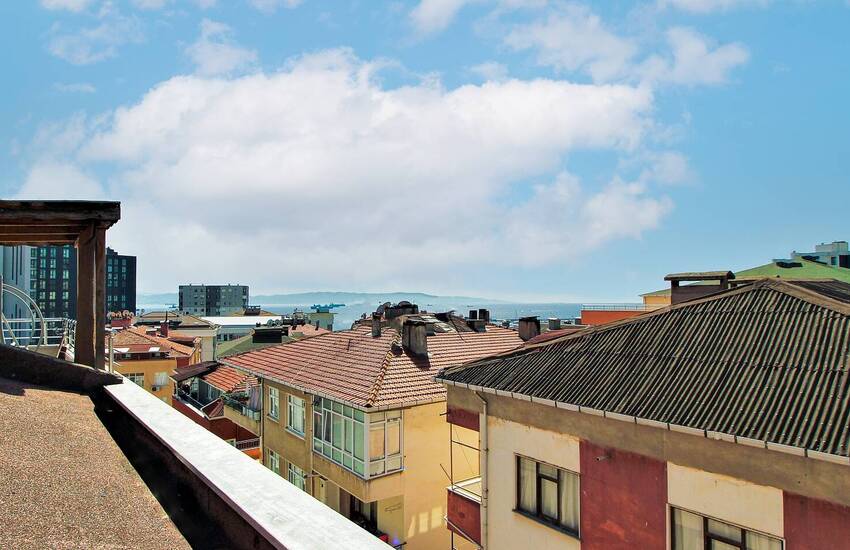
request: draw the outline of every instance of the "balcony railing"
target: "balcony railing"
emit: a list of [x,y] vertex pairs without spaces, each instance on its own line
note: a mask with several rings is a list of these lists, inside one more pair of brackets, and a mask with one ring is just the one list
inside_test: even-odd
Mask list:
[[476,477],[455,483],[448,487],[448,490],[454,493],[465,497],[469,499],[481,503],[482,488],[481,479],[480,477]]
[[651,311],[659,308],[659,306],[634,303],[607,303],[603,304],[582,304],[581,309],[587,311]]
[[224,405],[253,420],[260,420],[261,414],[260,410],[251,408],[247,404],[247,398],[244,400],[237,398],[231,395],[226,395],[222,397]]
[[201,402],[194,398],[188,393],[183,390],[177,390],[177,397],[181,400],[199,410],[205,406]]
[[236,448],[243,451],[253,449],[259,448],[260,440],[259,438],[255,438],[236,442],[235,445]]
[[41,318],[20,318],[4,319],[2,325],[2,343],[13,346],[26,348],[37,351],[38,346],[59,346],[66,345],[73,350],[76,321],[65,318],[44,318],[42,323]]

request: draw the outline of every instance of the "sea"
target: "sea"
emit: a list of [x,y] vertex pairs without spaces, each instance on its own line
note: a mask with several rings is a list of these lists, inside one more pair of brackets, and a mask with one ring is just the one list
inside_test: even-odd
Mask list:
[[[575,303],[506,303],[502,302],[493,304],[482,303],[468,304],[459,303],[455,304],[442,301],[437,304],[419,304],[420,310],[432,312],[442,312],[454,310],[460,315],[467,315],[470,310],[484,308],[489,310],[491,319],[495,321],[508,320],[512,321],[527,316],[537,316],[543,321],[552,317],[564,320],[572,320],[580,315],[581,304]],[[369,315],[374,311],[378,304],[364,303],[350,304],[331,310],[335,313],[334,330],[341,330],[350,328],[352,324],[364,314]],[[267,311],[281,315],[290,314],[296,311],[311,312],[310,304],[257,304]],[[161,311],[173,308],[173,304],[139,304],[138,309],[145,311]]]

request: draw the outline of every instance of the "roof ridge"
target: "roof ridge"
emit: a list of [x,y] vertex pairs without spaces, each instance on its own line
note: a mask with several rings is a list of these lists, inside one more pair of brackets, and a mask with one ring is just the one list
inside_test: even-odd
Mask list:
[[373,383],[366,401],[367,406],[373,406],[377,400],[385,378],[392,360],[393,352],[393,346],[398,343],[399,336],[396,334],[392,339],[382,362],[380,371]]

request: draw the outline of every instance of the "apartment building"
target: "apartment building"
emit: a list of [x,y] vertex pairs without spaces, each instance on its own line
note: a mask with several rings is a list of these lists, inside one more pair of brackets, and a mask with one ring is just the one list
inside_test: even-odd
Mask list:
[[[2,281],[4,285],[12,286],[23,292],[28,294],[30,290],[30,276],[31,272],[30,257],[31,247],[23,245],[17,246],[0,246],[0,268],[2,272]],[[7,319],[20,319],[30,314],[28,308],[24,305],[23,301],[7,292],[3,296],[2,313]]]
[[448,548],[451,539],[444,522],[446,474],[452,459],[445,444],[450,428],[444,421],[445,388],[432,379],[440,368],[513,349],[522,343],[515,331],[446,315],[435,316],[419,313],[415,305],[404,303],[386,309],[348,330],[319,335],[222,359],[223,363],[258,377],[264,390],[260,418],[264,460],[267,466],[304,490],[397,548],[416,549]]
[[815,246],[815,251],[811,252],[804,252],[792,251],[791,256],[792,260],[809,260],[836,267],[850,268],[850,249],[847,241],[834,241],[830,243],[822,243]]
[[236,424],[224,414],[227,407],[238,408],[241,416],[243,407],[248,407],[254,402],[259,403],[261,398],[256,377],[212,361],[185,366],[177,367],[171,377],[174,382],[174,393],[172,397],[172,406],[193,421],[255,459],[261,459],[258,429],[246,428],[242,422]]
[[121,255],[111,248],[106,248],[106,306],[108,312],[125,312],[136,313],[136,266],[137,260],[135,256]]
[[179,299],[178,310],[182,312],[198,316],[228,316],[245,310],[249,303],[249,288],[245,285],[195,285],[179,285]]
[[[174,383],[171,377],[177,368],[201,362],[201,348],[200,341],[196,339],[192,346],[188,346],[171,340],[154,327],[134,326],[111,334],[114,371],[119,373],[165,402],[170,403],[174,392]],[[107,354],[109,350],[109,340],[107,339]]]
[[850,387],[847,368],[850,349],[850,284],[834,281],[796,281],[765,279],[615,323],[599,326],[506,354],[443,370],[436,379],[448,385],[447,420],[459,430],[478,434],[479,473],[466,479],[456,473],[447,493],[449,526],[456,538],[465,537],[484,548],[689,550],[693,549],[802,550],[850,548]]
[[134,318],[136,326],[154,327],[159,329],[164,328],[167,332],[167,337],[176,341],[182,340],[184,344],[191,344],[195,338],[200,338],[201,344],[201,361],[212,361],[216,359],[216,346],[220,327],[196,316],[172,311],[150,311]]

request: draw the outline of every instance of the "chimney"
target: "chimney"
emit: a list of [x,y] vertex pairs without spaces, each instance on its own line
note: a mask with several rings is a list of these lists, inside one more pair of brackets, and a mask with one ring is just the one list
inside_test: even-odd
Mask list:
[[519,319],[518,330],[521,340],[527,341],[539,335],[540,333],[540,321],[535,315],[530,317],[524,317]]
[[554,318],[554,317],[548,319],[548,323],[549,329],[550,331],[559,330],[561,327],[561,320],[558,318]]
[[486,332],[486,322],[482,319],[468,319],[467,324],[472,331],[476,332]]
[[286,328],[281,326],[262,326],[254,329],[252,340],[253,343],[281,343],[285,334],[286,336]]
[[[729,281],[735,278],[735,274],[730,271],[715,271],[711,272],[694,272],[670,274],[665,277],[665,281],[669,281],[671,285],[671,303],[675,304],[699,298],[725,290],[729,289]],[[682,282],[703,283],[705,284],[692,284],[681,286]]]
[[404,322],[402,333],[402,346],[414,355],[419,356],[427,356],[427,330],[426,323],[422,321],[409,320]]
[[167,321],[165,321],[161,323],[160,328],[160,333],[163,337],[167,337],[169,332],[169,325]]
[[478,308],[478,318],[482,320],[486,323],[490,323],[490,314],[489,310],[484,308],[480,308],[479,310]]
[[478,313],[477,310],[469,310],[468,319],[472,320],[476,320],[478,318],[477,313]]
[[381,315],[378,313],[373,313],[372,318],[372,337],[381,337]]
[[318,330],[319,328],[319,321],[317,321],[319,320],[315,321],[315,329]]

